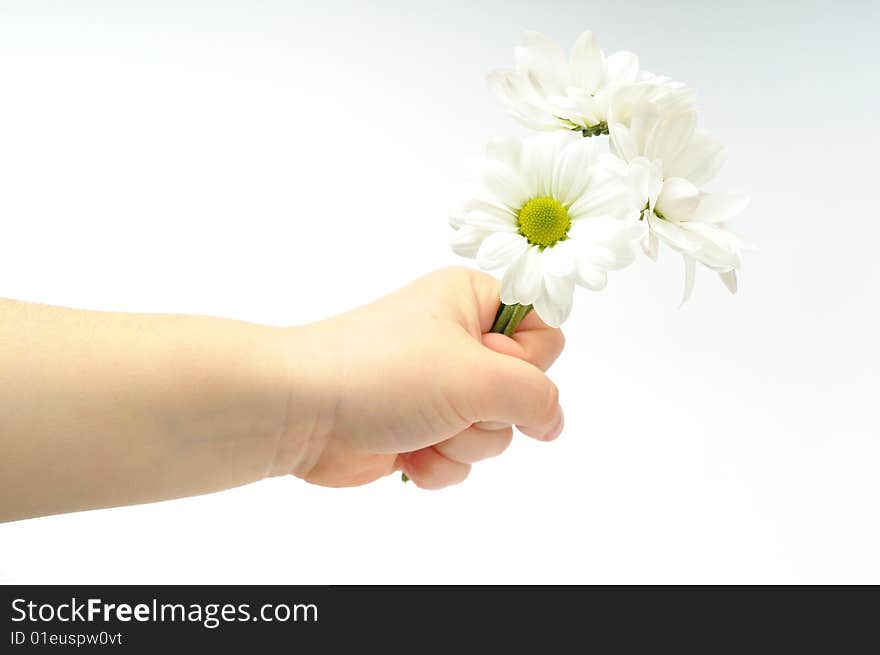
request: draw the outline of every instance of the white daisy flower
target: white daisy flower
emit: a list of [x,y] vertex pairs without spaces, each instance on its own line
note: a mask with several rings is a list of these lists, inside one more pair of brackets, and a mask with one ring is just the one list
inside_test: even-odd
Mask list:
[[594,142],[570,131],[535,136],[524,139],[502,138],[490,142],[481,174],[482,192],[449,221],[457,231],[452,242],[453,249],[460,255],[476,259],[479,266],[488,270],[503,269],[501,300],[504,305],[533,305],[540,317],[550,326],[559,326],[568,318],[571,309],[575,283],[597,291],[606,285],[608,271],[629,265],[634,259],[634,243],[645,229],[626,183],[628,168],[624,162],[609,153],[600,154]]
[[[578,37],[570,56],[566,56],[561,47],[546,36],[536,32],[525,32],[521,46],[515,49],[516,70],[500,69],[492,72],[488,78],[489,87],[516,120],[529,128],[539,130],[577,130],[588,136],[608,133],[608,116],[619,103],[620,113],[627,114],[630,105],[640,99],[659,100],[672,93],[674,102],[693,102],[693,92],[680,83],[639,70],[638,56],[622,50],[607,57],[599,48],[591,32],[587,31]],[[627,94],[618,92],[634,86]]]
[[723,146],[702,130],[696,129],[696,115],[693,110],[669,109],[661,104],[641,101],[627,115],[619,114],[610,125],[611,150],[630,163],[630,185],[637,202],[643,207],[642,218],[649,228],[642,241],[643,251],[654,260],[661,240],[683,254],[685,265],[685,288],[682,302],[688,301],[693,288],[696,261],[716,272],[730,291],[735,293],[737,284],[736,271],[741,267],[743,251],[751,249],[750,245],[728,230],[725,222],[745,209],[750,198],[743,193],[711,193],[702,191],[701,187],[712,179],[724,164]]

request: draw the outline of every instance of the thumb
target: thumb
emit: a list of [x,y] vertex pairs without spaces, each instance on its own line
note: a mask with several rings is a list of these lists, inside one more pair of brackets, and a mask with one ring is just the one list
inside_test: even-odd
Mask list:
[[[524,360],[528,359],[525,349],[519,342],[507,336],[497,333],[489,333],[482,335],[481,341],[483,345],[493,351],[500,354],[513,357]],[[488,430],[497,430],[509,428],[511,424],[498,421],[483,421],[478,424],[480,428]]]
[[478,348],[480,376],[473,376],[468,386],[474,410],[478,415],[473,417],[473,421],[494,421],[516,425],[523,434],[542,440],[553,440],[561,431],[564,421],[557,387],[540,369],[524,360],[485,348]]
[[502,334],[496,333],[488,333],[482,335],[481,339],[483,346],[497,353],[504,355],[513,357],[524,360],[529,360],[525,348],[517,341],[512,338]]

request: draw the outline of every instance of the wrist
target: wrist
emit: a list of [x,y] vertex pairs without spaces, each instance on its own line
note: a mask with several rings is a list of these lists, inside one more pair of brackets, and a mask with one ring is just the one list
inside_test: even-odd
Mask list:
[[330,364],[326,360],[326,348],[321,344],[314,325],[280,328],[273,328],[273,347],[276,353],[278,388],[282,390],[280,418],[273,436],[272,455],[266,470],[266,477],[290,475],[306,479],[324,452],[333,427],[334,400],[338,395],[334,382]]
[[188,317],[172,330],[176,337],[176,345],[167,352],[172,365],[168,388],[181,399],[167,403],[170,408],[168,416],[180,460],[200,469],[205,480],[216,478],[216,488],[222,488],[255,481],[271,475],[280,437],[286,427],[287,387],[283,342],[279,339],[277,328],[223,319]]

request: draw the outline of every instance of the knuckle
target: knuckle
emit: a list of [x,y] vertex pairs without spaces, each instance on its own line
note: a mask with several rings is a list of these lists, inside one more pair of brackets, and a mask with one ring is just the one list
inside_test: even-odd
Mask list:
[[556,329],[554,332],[554,344],[558,352],[561,352],[564,348],[566,343],[566,339],[561,329]]
[[453,476],[450,479],[449,485],[459,484],[465,481],[465,480],[469,475],[472,468],[470,464],[463,464],[457,467],[457,474]]
[[469,475],[471,468],[471,464],[459,464],[459,465],[446,471],[442,474],[436,474],[422,479],[418,485],[421,488],[428,490],[437,490],[462,483]]
[[442,277],[446,280],[452,282],[465,283],[469,282],[472,278],[473,273],[476,273],[473,270],[462,266],[449,266],[440,269],[437,271],[437,275]]
[[506,428],[508,429],[498,431],[499,433],[496,439],[494,446],[493,452],[490,456],[494,457],[502,454],[511,444],[513,437],[513,432],[512,428]]
[[560,396],[558,388],[552,381],[548,381],[546,395],[545,408],[549,411],[554,411],[559,403]]
[[409,477],[417,487],[427,490],[437,490],[463,482],[468,476],[471,468],[470,464],[456,463],[449,462],[444,465],[441,459],[427,455],[432,451],[428,450],[425,455],[408,458],[406,469]]
[[471,268],[459,266],[444,268],[463,283],[467,283],[480,295],[487,293],[497,295],[500,289],[500,281],[490,274]]
[[[478,380],[472,381],[480,398],[492,398],[497,397],[499,393],[499,389],[503,389],[505,385],[510,383],[510,373],[501,366],[490,365],[483,368]],[[485,418],[495,418],[493,417],[482,417]]]

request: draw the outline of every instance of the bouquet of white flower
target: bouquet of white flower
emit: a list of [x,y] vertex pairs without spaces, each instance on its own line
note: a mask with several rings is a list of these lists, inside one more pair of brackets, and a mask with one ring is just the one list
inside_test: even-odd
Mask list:
[[[723,162],[723,146],[696,127],[695,93],[683,84],[639,69],[638,56],[627,51],[604,56],[590,31],[581,34],[569,57],[546,35],[529,32],[515,51],[516,68],[497,70],[488,75],[489,86],[511,115],[526,127],[546,133],[522,139],[500,137],[490,141],[480,175],[480,191],[449,219],[456,232],[451,245],[459,255],[475,259],[481,268],[502,272],[501,303],[492,331],[510,335],[532,307],[549,326],[560,326],[570,314],[575,284],[598,291],[606,285],[608,272],[634,263],[638,241],[647,257],[656,259],[660,241],[682,254],[685,266],[684,303],[691,295],[697,261],[717,273],[729,290],[735,293],[742,252],[750,247],[726,228],[725,222],[746,208],[748,196],[738,193],[705,192],[700,188],[716,175]],[[597,139],[608,134],[609,150],[602,153]]]

